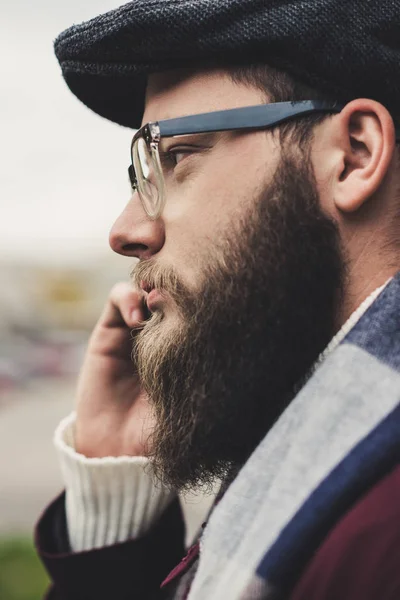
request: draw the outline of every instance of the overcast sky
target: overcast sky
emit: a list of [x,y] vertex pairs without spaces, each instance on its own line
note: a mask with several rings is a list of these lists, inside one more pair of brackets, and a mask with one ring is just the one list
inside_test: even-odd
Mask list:
[[0,212],[0,257],[11,258],[59,261],[77,261],[85,254],[107,249],[107,237],[110,226],[129,198],[129,188],[127,177],[131,131],[108,122],[92,113],[71,94],[63,81],[52,47],[53,40],[63,29],[123,4],[122,0],[1,0],[0,5]]

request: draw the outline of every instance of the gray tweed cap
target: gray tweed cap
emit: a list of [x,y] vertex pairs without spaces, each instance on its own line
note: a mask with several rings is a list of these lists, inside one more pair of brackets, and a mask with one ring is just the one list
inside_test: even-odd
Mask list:
[[369,97],[382,102],[396,116],[400,116],[400,0],[134,0],[126,5],[63,32],[55,41],[55,51],[65,79],[72,92],[91,109],[106,118],[128,127],[139,128],[142,117],[146,80],[149,73],[215,61],[264,62],[287,71],[304,83],[315,87],[336,99],[344,100],[356,97]]

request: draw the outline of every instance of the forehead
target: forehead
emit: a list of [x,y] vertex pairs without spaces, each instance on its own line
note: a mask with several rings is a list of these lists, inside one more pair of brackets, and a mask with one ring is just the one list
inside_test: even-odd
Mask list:
[[144,114],[142,124],[149,122],[212,111],[249,106],[265,102],[265,94],[249,85],[233,82],[228,73],[220,69],[194,70],[181,69],[162,73],[153,74],[149,76],[146,93]]

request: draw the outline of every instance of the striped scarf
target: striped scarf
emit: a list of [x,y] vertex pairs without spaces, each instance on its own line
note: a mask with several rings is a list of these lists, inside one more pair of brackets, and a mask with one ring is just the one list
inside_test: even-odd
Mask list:
[[353,327],[354,318],[329,350],[323,355],[311,377],[250,458],[213,511],[200,541],[200,560],[185,574],[173,596],[174,600],[203,600],[208,597],[217,600],[269,600],[286,596],[294,586],[313,555],[335,525],[355,503],[400,461],[400,273],[383,290],[379,290],[360,311],[364,313]]

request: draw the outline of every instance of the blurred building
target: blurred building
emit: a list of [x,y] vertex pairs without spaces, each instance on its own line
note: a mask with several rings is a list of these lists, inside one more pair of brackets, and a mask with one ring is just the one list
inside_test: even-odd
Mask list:
[[77,371],[89,335],[101,311],[102,307],[113,284],[121,280],[127,280],[132,262],[110,254],[85,263],[80,266],[61,266],[57,269],[42,264],[12,263],[0,262],[0,279],[2,283],[0,290],[0,393],[11,386],[22,384],[33,377],[68,375]]

